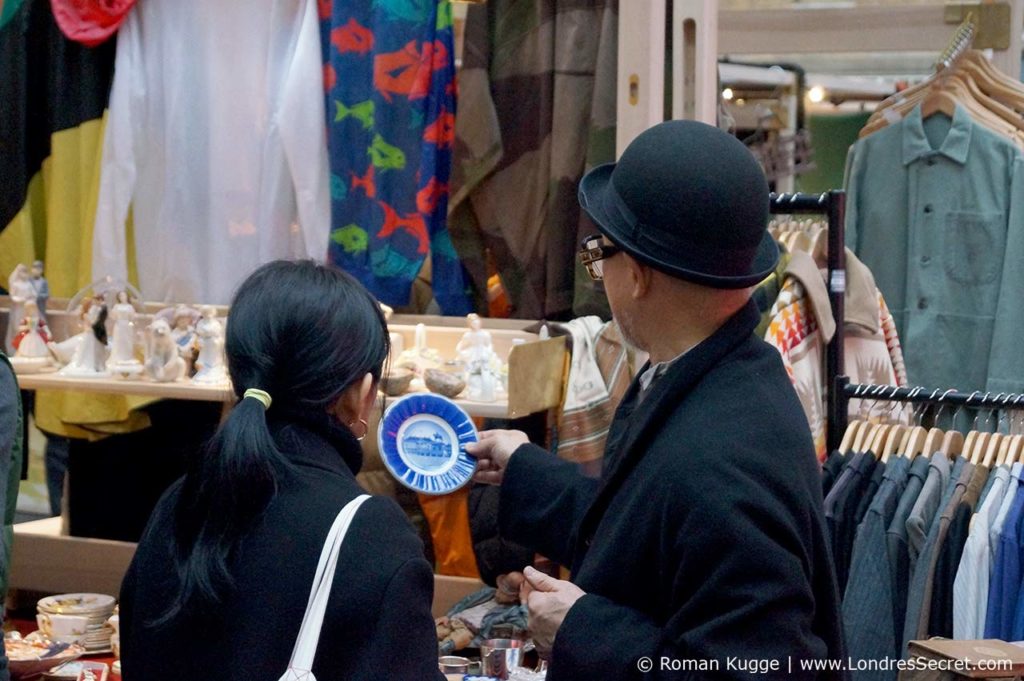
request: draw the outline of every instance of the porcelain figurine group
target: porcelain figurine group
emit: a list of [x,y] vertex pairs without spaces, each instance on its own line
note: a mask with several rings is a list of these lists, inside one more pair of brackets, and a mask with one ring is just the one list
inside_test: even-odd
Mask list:
[[31,373],[57,366],[61,376],[84,378],[115,377],[128,380],[147,376],[156,382],[174,382],[190,377],[193,382],[201,384],[221,384],[229,381],[224,359],[224,326],[213,307],[204,307],[201,312],[185,306],[164,309],[156,314],[143,332],[140,328],[141,317],[138,302],[131,294],[128,285],[108,280],[103,287],[93,285],[89,296],[77,295],[72,302],[81,301],[73,308],[78,320],[78,332],[60,343],[53,338],[45,314],[49,290],[40,261],[30,269],[20,264],[8,279],[11,305],[5,346],[18,372]]

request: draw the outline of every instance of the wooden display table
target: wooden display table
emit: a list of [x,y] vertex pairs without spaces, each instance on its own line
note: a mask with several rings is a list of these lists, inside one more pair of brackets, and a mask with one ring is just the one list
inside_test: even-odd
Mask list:
[[19,373],[17,377],[20,388],[24,390],[65,390],[107,394],[132,395],[159,398],[219,402],[234,401],[234,394],[229,386],[217,385],[200,385],[186,381],[171,383],[158,383],[147,379],[131,380],[123,380],[115,378],[75,378],[59,376],[55,373],[41,373],[23,374]]
[[[185,381],[170,383],[158,383],[147,379],[125,380],[114,378],[75,378],[59,376],[55,373],[17,374],[19,387],[24,390],[64,390],[90,393],[132,395],[157,398],[232,403],[236,400],[232,388],[222,385],[200,385]],[[479,402],[463,399],[455,399],[456,403],[472,417],[487,418],[516,418],[534,412],[530,411],[525,414],[512,413],[508,398],[492,402]],[[387,405],[399,398],[386,398]]]
[[[118,596],[121,583],[136,549],[135,543],[67,536],[62,533],[62,518],[56,517],[15,525],[9,588],[46,593],[93,592]],[[435,618],[444,615],[456,602],[485,586],[479,579],[435,575],[433,610]]]

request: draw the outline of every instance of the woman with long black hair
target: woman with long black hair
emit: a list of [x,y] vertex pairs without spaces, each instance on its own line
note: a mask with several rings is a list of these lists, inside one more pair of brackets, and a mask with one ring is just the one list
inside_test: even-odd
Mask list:
[[[261,267],[242,284],[231,306],[224,345],[234,390],[241,399],[207,447],[190,457],[185,477],[170,488],[155,509],[121,589],[122,664],[125,681],[200,679],[275,681],[285,672],[306,606],[320,553],[331,524],[345,504],[364,492],[355,480],[362,458],[360,446],[389,347],[386,323],[376,302],[356,280],[341,271],[309,262],[275,262]],[[398,680],[421,681],[440,678],[431,608],[433,578],[419,540],[400,508],[390,499],[372,498],[359,509],[342,545],[313,671],[319,681]]]

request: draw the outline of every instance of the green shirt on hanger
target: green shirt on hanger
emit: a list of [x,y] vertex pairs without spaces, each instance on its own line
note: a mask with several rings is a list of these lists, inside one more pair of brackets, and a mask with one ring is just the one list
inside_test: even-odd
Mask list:
[[941,113],[923,120],[919,106],[904,118],[854,144],[847,159],[847,243],[871,270],[894,316],[903,346],[910,381],[918,385],[1016,393],[1024,388],[1024,362],[1019,362],[1018,339],[1024,331],[1024,266],[1024,156],[1011,141],[973,122],[968,112],[958,105],[952,120]]

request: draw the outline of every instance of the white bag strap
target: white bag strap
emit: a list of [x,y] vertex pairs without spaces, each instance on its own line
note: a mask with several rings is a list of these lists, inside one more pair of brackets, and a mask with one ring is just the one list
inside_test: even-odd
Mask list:
[[365,494],[357,497],[348,503],[339,513],[331,527],[322,549],[307,606],[287,671],[280,681],[292,679],[306,679],[316,681],[311,671],[316,652],[341,546],[358,508],[371,497]]

